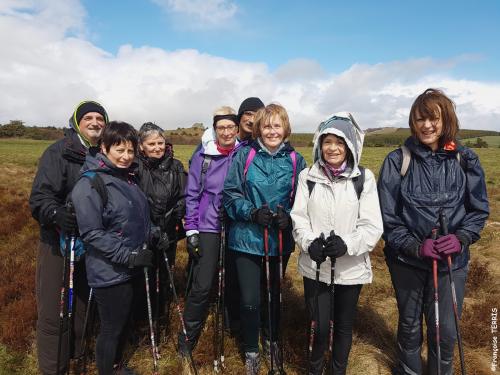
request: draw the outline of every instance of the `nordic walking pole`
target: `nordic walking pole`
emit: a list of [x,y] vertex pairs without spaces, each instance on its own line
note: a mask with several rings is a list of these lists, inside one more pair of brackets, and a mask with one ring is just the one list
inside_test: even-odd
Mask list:
[[58,342],[58,346],[56,366],[56,371],[57,375],[61,374],[60,373],[60,366],[62,343],[62,339],[63,333],[65,312],[66,300],[67,277],[68,275],[69,260],[68,255],[69,241],[67,238],[66,243],[66,247],[64,251],[63,262],[63,269],[62,282],[60,296],[60,306],[59,319]]
[[69,275],[68,300],[67,320],[68,340],[68,347],[67,368],[69,373],[69,368],[71,355],[72,333],[72,324],[73,306],[74,284],[74,274],[75,252],[75,237],[74,233],[70,235],[70,252]]
[[225,321],[225,263],[226,241],[226,230],[224,220],[222,220],[221,231],[221,259],[222,257],[221,266],[222,270],[221,283],[221,299],[220,297],[221,305],[221,325],[220,356],[220,364],[222,371],[225,367],[224,344],[224,337],[225,331],[224,333]]
[[[453,310],[458,343],[460,359],[461,367],[461,374],[464,375],[466,374],[463,346],[461,336],[459,325],[459,321],[458,308],[455,285],[453,277],[452,264],[451,255],[448,255],[447,258],[448,270],[448,274],[450,283],[451,291],[453,306]],[[440,217],[441,235],[448,235],[448,224],[447,219],[445,214],[441,210]]]
[[[437,374],[440,375],[441,373],[441,360],[440,341],[440,337],[439,314],[439,305],[438,282],[438,269],[437,260],[434,258],[432,262],[433,270],[434,298],[435,318],[435,335],[436,345],[437,367]],[[433,228],[432,233],[432,239],[436,240],[437,234],[437,230]]]
[[[264,227],[264,246],[265,254],[266,280],[268,299],[268,326],[270,338],[271,342],[273,333],[272,328],[272,314],[271,309],[272,305],[271,300],[271,294],[270,275],[269,252],[269,230],[267,226]],[[273,351],[270,347],[270,369],[268,373],[270,375],[274,374],[274,360]]]
[[284,364],[284,356],[283,333],[282,327],[283,313],[283,304],[282,289],[284,276],[283,267],[283,232],[280,228],[278,232],[279,246],[279,312],[280,316],[279,325],[279,339],[281,359],[280,366],[280,375],[285,375]]
[[[328,347],[330,359],[330,364],[331,374],[333,374],[333,351],[334,329],[334,307],[335,289],[335,285],[334,280],[335,270],[336,258],[330,258],[331,266],[331,283],[330,288],[331,286],[330,295],[330,309],[329,332],[329,345]],[[336,233],[332,230],[329,236],[332,236]]]
[[[163,255],[166,265],[168,275],[173,295],[175,305],[176,303],[176,308],[181,323],[182,331],[184,335],[185,341],[188,342],[188,338],[184,320],[182,313],[174,282],[173,274],[172,274],[169,261],[165,251],[163,249]],[[189,350],[189,359],[195,374],[196,375],[198,374],[192,355],[191,350]]]
[[[308,363],[309,370],[307,372],[312,373],[311,363],[312,359],[312,352],[316,333],[316,329],[318,324],[317,320],[319,318],[318,313],[319,315],[319,302],[318,298],[320,281],[319,282],[320,272],[320,263],[316,262],[316,277],[315,279],[316,283],[316,287],[313,304],[314,303],[313,315],[312,313],[311,319],[309,337],[308,354],[309,358]],[[321,238],[324,242],[324,236],[322,232]]]
[[159,345],[160,341],[159,327],[160,311],[160,259],[157,255],[156,260],[155,281],[156,292],[155,297],[155,335]]
[[87,339],[88,339],[87,335],[89,320],[90,313],[92,305],[93,297],[93,288],[90,288],[89,295],[87,303],[85,315],[81,341],[80,344],[80,352],[78,357],[83,360],[83,365],[81,374],[77,375],[86,374],[87,372],[86,366],[87,364]]
[[[152,348],[153,364],[154,369],[153,374],[158,375],[158,362],[157,364],[158,356],[158,350],[155,341],[155,335],[153,326],[152,315],[151,301],[149,281],[148,268],[144,267],[145,284],[147,301],[148,316],[150,331],[150,336]],[[144,249],[146,245],[144,245],[143,248]]]
[[221,219],[221,234],[218,264],[218,291],[215,315],[214,338],[214,372],[219,373],[219,363],[223,367],[224,358],[223,351],[223,333],[224,327],[223,323],[224,313],[223,299],[224,287],[224,261],[225,239],[225,227],[223,222]]

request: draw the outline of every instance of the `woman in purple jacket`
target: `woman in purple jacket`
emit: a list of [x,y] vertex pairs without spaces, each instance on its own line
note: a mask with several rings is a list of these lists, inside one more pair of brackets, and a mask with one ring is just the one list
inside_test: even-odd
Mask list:
[[213,118],[213,127],[206,130],[202,137],[201,147],[194,154],[191,160],[186,191],[186,207],[185,226],[187,238],[187,249],[191,258],[194,262],[193,271],[192,285],[187,297],[184,312],[184,317],[187,333],[187,340],[181,331],[178,339],[180,355],[186,356],[193,350],[198,340],[208,310],[209,296],[216,270],[219,252],[221,227],[219,217],[221,205],[222,192],[226,175],[239,146],[236,137],[238,133],[237,117],[233,109],[226,106],[215,111]]

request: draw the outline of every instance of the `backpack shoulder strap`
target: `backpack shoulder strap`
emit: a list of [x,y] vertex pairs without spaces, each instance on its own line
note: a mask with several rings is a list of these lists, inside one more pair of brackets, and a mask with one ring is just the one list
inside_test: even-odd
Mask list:
[[89,178],[91,185],[92,188],[96,190],[96,191],[99,195],[101,199],[104,208],[107,205],[108,201],[108,196],[107,189],[103,180],[99,173],[98,173],[94,171],[87,171],[82,174],[83,177],[85,177]]
[[295,151],[290,152],[290,156],[292,160],[293,171],[292,178],[292,192],[293,192],[295,185],[296,174],[297,168],[297,155]]
[[316,183],[315,181],[307,180],[306,181],[308,189],[309,197],[310,197]]
[[246,178],[247,173],[250,165],[252,162],[252,161],[256,154],[256,150],[252,147],[251,147],[245,163],[244,172],[244,177]]
[[406,175],[411,159],[411,153],[409,149],[404,145],[403,144],[400,148],[402,152],[403,159],[402,160],[402,164],[400,172],[401,177],[403,177]]
[[363,190],[365,179],[365,168],[361,166],[359,166],[360,174],[352,179],[357,196],[358,200],[360,199]]
[[208,170],[212,160],[212,157],[209,155],[204,155],[200,176],[200,189],[199,194],[201,195],[204,189],[205,185],[206,174]]

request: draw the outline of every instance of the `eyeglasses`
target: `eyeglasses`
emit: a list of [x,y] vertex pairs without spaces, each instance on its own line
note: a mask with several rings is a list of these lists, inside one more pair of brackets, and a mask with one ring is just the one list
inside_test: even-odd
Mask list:
[[216,126],[215,128],[218,133],[224,133],[226,131],[233,132],[238,127],[235,125],[228,125],[226,126]]

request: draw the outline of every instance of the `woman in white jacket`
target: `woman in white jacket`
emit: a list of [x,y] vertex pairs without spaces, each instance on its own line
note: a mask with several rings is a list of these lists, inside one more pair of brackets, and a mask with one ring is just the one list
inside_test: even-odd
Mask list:
[[[371,265],[368,253],[374,248],[382,233],[383,229],[375,178],[372,172],[359,166],[363,144],[364,134],[350,113],[342,112],[332,116],[320,124],[314,136],[314,146],[313,150],[314,164],[300,173],[295,201],[291,214],[293,222],[293,236],[301,251],[299,258],[299,272],[303,276],[306,305],[311,321],[314,321],[314,340],[309,360],[309,374],[322,374],[324,366],[324,353],[328,345],[330,319],[335,322],[332,360],[331,367],[334,374],[345,374],[352,341],[352,329],[358,300],[362,285],[372,281]],[[331,271],[334,266],[333,276]]]

